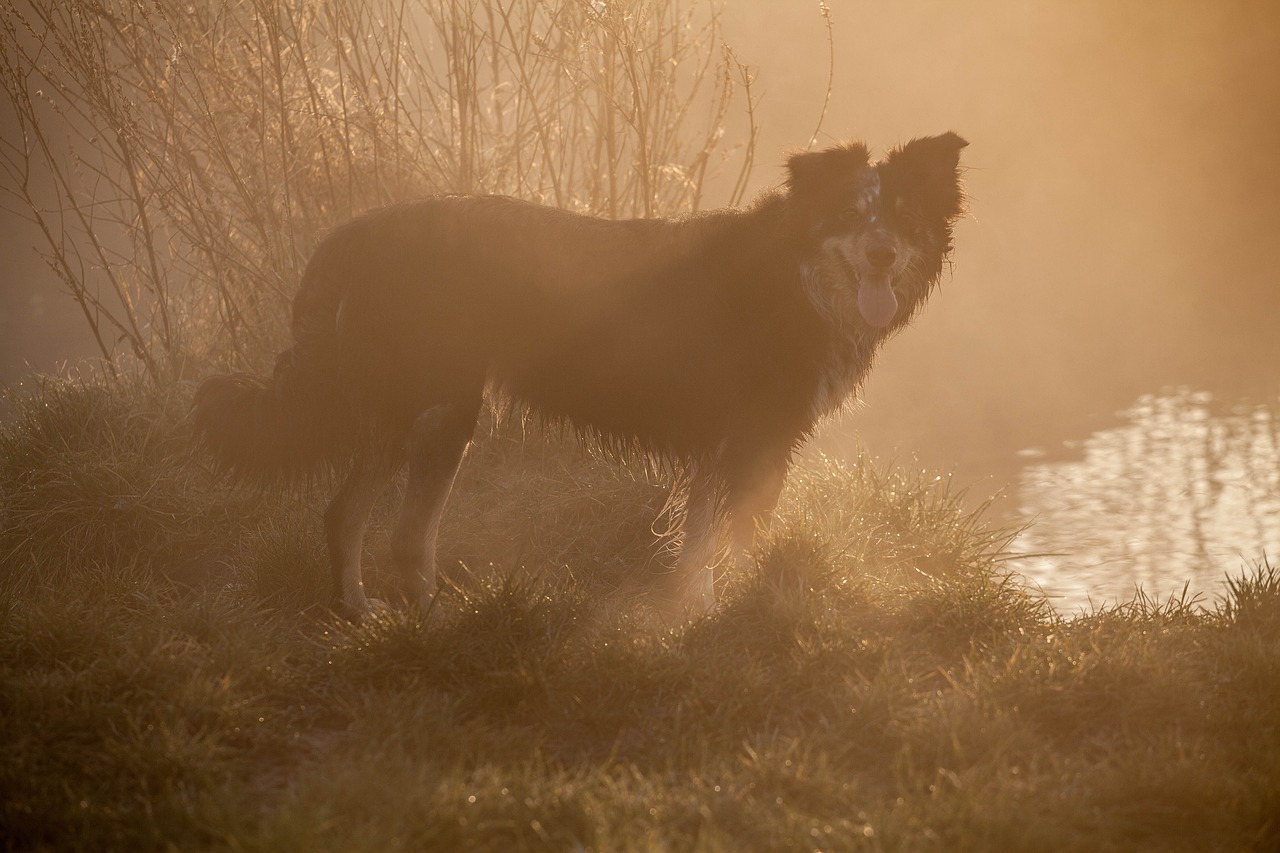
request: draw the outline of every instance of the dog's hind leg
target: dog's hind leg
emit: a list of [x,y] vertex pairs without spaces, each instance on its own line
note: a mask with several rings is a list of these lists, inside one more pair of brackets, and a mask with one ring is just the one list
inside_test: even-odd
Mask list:
[[325,512],[324,525],[339,611],[348,617],[358,619],[368,614],[370,607],[362,581],[360,561],[363,538],[369,515],[374,503],[403,463],[400,450],[390,443],[377,443],[358,452],[351,470],[339,491]]
[[475,427],[480,405],[478,399],[471,403],[438,405],[424,412],[414,423],[409,440],[409,477],[400,519],[392,538],[393,561],[404,582],[404,590],[410,604],[426,613],[436,593],[436,542],[440,520],[458,470]]

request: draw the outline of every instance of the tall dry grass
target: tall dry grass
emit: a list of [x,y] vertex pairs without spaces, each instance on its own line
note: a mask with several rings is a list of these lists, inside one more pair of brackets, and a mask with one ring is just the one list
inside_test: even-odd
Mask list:
[[[643,526],[663,492],[619,467],[552,448],[541,466],[526,456],[513,471],[505,434],[484,435],[464,473],[446,535],[449,584],[430,620],[399,611],[349,625],[308,606],[323,596],[322,541],[301,523],[321,508],[238,496],[220,484],[191,488],[200,473],[179,462],[185,434],[179,402],[144,384],[56,382],[16,402],[20,417],[0,428],[0,849],[15,850],[567,851],[918,850],[992,851],[1277,850],[1280,829],[1280,571],[1265,563],[1234,577],[1220,603],[1145,598],[1065,619],[1004,574],[1009,536],[966,509],[945,478],[831,464],[808,466],[787,484],[780,522],[762,546],[758,567],[733,576],[717,612],[679,627],[653,622],[621,584],[643,578],[649,537]],[[252,522],[235,537],[231,517]]]
[[[132,360],[160,383],[206,363],[258,368],[282,337],[289,299],[314,242],[332,225],[368,208],[434,192],[504,193],[620,218],[698,209],[711,172],[730,171],[730,203],[742,197],[753,158],[750,73],[721,39],[718,7],[707,0],[426,0],[236,0],[188,3],[171,0],[25,0],[0,10],[0,83],[21,133],[2,142],[0,162],[15,205],[41,227],[48,262],[78,304],[112,370]],[[745,103],[749,117],[740,142],[725,133],[730,111]]]

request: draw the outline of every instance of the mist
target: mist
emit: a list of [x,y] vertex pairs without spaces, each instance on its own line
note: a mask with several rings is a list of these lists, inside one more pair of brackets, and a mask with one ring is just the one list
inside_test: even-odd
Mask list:
[[[1014,451],[1080,437],[1143,392],[1183,383],[1248,391],[1277,379],[1269,351],[1271,326],[1280,306],[1274,275],[1280,252],[1273,237],[1280,222],[1280,166],[1274,153],[1280,118],[1280,10],[1263,3],[1090,4],[856,4],[835,7],[835,88],[821,136],[860,135],[880,150],[915,136],[952,128],[972,141],[966,155],[971,214],[958,227],[953,272],[918,323],[888,347],[864,394],[866,405],[842,426],[840,442],[856,436],[875,453],[895,455],[1001,486],[1017,463]],[[736,17],[729,35],[744,52],[770,56],[768,45],[780,34],[807,66],[785,61],[772,75],[762,68],[765,90],[763,152],[803,143],[821,108],[826,34],[819,17],[773,2]]]
[[[130,32],[148,37],[133,68],[164,71],[105,87],[110,105],[192,120],[138,126],[153,157],[137,171],[106,141],[107,170],[70,158],[90,190],[60,211],[85,216],[69,231],[65,286],[33,249],[45,239],[0,185],[0,386],[25,380],[29,394],[0,394],[0,835],[14,849],[1280,849],[1280,377],[1273,343],[1280,313],[1280,3],[1210,0],[945,3],[941,0],[723,0],[724,39],[735,48],[674,52],[691,27],[650,28],[627,2],[136,4],[112,0],[61,25],[91,73]],[[357,226],[322,261],[343,284],[304,300],[303,329],[326,344],[276,361],[290,297],[319,237],[354,214],[413,193],[476,187],[618,216],[712,206],[777,187],[788,150],[863,139],[877,157],[914,138],[955,131],[970,210],[957,225],[951,266],[919,318],[886,344],[859,403],[821,429],[791,470],[771,530],[716,561],[716,516],[735,495],[703,474],[736,449],[727,439],[692,463],[671,493],[671,471],[645,457],[643,445],[584,452],[581,432],[564,427],[526,431],[526,419],[480,408],[483,363],[472,372],[416,343],[464,338],[460,351],[492,329],[468,319],[426,336],[415,276],[422,234],[497,220],[441,215],[445,228]],[[617,270],[625,242],[578,243],[577,231],[506,229],[469,258],[516,282],[565,269]],[[312,409],[267,390],[292,385],[293,398],[326,401],[360,362],[378,385],[401,363],[470,379],[472,410],[419,394],[430,383],[410,375],[404,398],[362,394]],[[752,361],[752,380],[795,380],[752,353],[652,334],[650,350],[679,357],[642,372],[656,386],[689,365]],[[589,310],[549,328],[651,330],[695,310],[671,310],[684,276],[645,312]],[[214,461],[221,436],[267,472],[313,452],[316,470],[278,488]],[[656,591],[692,546],[702,611],[662,614]],[[678,108],[696,73],[670,55],[712,56],[709,122],[692,133]],[[435,13],[437,68],[395,26],[373,28],[379,9]],[[677,396],[669,417],[705,404],[758,441],[770,401],[753,411]],[[82,376],[83,381],[29,375],[62,371],[107,350],[142,375]],[[741,105],[739,82],[752,80],[756,165],[746,186],[738,181],[749,120],[713,104]],[[19,127],[0,98],[0,177],[21,177]],[[614,381],[605,346],[571,353],[605,378],[595,388],[636,390]],[[348,283],[391,279],[410,300],[359,299]],[[380,399],[414,420],[378,441]],[[413,474],[381,493],[411,432]],[[557,45],[531,35],[554,19],[579,22]],[[59,225],[52,186],[65,173],[29,175]],[[729,298],[694,300],[729,319],[745,312]],[[354,456],[335,500],[325,467]],[[27,84],[24,68],[0,64],[0,83]],[[955,159],[947,160],[948,217],[955,212]],[[703,10],[698,3],[642,4],[658,12]],[[28,41],[58,65],[57,41]],[[542,360],[559,384],[569,358]],[[783,485],[780,465],[751,499]],[[238,373],[277,365],[269,384]],[[521,318],[555,315],[519,300]]]
[[[831,8],[834,67],[828,67],[828,31],[816,4],[755,0],[725,10],[725,37],[757,72],[760,131],[756,189],[776,183],[784,150],[807,145],[822,109],[828,74],[833,74],[832,97],[816,141],[862,137],[878,151],[911,138],[952,128],[973,142],[966,155],[971,214],[958,228],[953,274],[918,324],[887,348],[851,427],[874,452],[918,455],[922,462],[983,476],[995,461],[984,447],[1043,444],[1047,435],[1093,411],[1109,411],[1144,390],[1167,383],[1240,383],[1274,376],[1267,358],[1267,320],[1280,304],[1273,274],[1280,252],[1272,236],[1280,222],[1280,166],[1274,153],[1280,118],[1280,11],[1262,2],[1209,3],[1186,0],[1158,6],[1099,2],[1038,4],[850,3]],[[40,370],[89,353],[72,306],[30,249],[40,235],[6,213],[3,278],[4,378],[13,380],[28,362]]]
[[[832,6],[830,33],[817,4],[759,0],[732,4],[723,14],[726,39],[756,72],[760,134],[753,190],[777,184],[785,150],[808,145],[821,115],[829,74],[832,93],[815,142],[863,138],[878,152],[914,137],[953,129],[972,141],[965,157],[971,213],[958,225],[953,269],[920,321],[888,346],[854,414],[830,430],[820,447],[842,453],[861,443],[875,454],[952,472],[988,491],[1003,487],[1015,474],[1020,448],[1052,447],[1086,434],[1141,393],[1179,384],[1249,391],[1275,382],[1269,329],[1280,305],[1274,274],[1280,250],[1272,237],[1280,223],[1280,167],[1274,152],[1280,118],[1280,10],[1261,2],[1132,4],[1098,2],[1033,4],[851,3]],[[30,367],[47,370],[93,352],[76,309],[32,250],[38,231],[5,213],[0,376],[11,382]],[[720,202],[712,185],[705,204]]]

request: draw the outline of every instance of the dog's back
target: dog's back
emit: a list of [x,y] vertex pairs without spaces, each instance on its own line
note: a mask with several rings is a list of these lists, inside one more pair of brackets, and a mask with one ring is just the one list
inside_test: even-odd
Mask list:
[[777,198],[748,213],[736,211],[681,220],[607,221],[500,198],[445,197],[389,208],[351,222],[331,235],[313,256],[295,305],[294,327],[298,349],[323,348],[335,340],[343,365],[333,380],[362,398],[362,410],[396,424],[431,406],[470,395],[488,379],[548,419],[564,419],[589,432],[658,452],[689,456],[713,447],[735,423],[766,431],[770,415],[788,412],[793,419],[806,417],[817,363],[831,336],[810,309],[795,267],[778,268],[790,252],[761,252],[785,226]]

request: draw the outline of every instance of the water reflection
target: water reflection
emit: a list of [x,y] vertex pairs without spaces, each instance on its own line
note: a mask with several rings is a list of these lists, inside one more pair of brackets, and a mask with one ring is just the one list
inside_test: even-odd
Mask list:
[[1022,468],[1018,489],[1021,514],[1033,524],[1014,545],[1022,554],[1054,554],[1019,558],[1014,566],[1042,588],[1060,610],[1071,613],[1089,605],[1131,599],[1136,585],[1159,599],[1180,592],[1185,582],[1209,604],[1222,590],[1222,579],[1266,555],[1274,562],[1280,551],[1280,407],[1272,403],[1219,401],[1211,393],[1183,388],[1145,397],[1120,415],[1120,423],[1067,448],[1074,458],[1055,460],[1047,456]]

